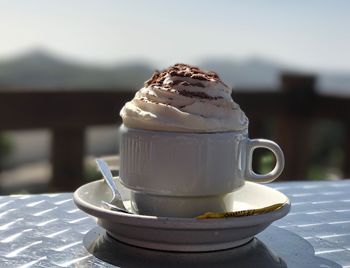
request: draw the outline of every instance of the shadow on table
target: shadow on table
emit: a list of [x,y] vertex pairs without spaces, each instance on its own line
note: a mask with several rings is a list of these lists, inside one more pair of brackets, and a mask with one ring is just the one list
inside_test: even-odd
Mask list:
[[129,245],[116,240],[107,235],[104,229],[97,227],[88,232],[84,238],[84,245],[89,252],[99,259],[111,264],[122,267],[199,267],[203,268],[208,267],[260,267],[265,268],[296,267],[300,268],[321,267],[329,267],[336,268],[341,266],[329,260],[315,256],[313,248],[306,240],[288,231],[272,226],[248,243],[240,247],[232,249],[218,251],[194,253],[178,252],[166,252],[142,248]]
[[278,256],[283,259],[289,268],[309,268],[313,267],[336,268],[341,268],[342,266],[332,261],[315,255],[315,252],[313,247],[308,241],[294,233],[274,226],[271,226],[257,236],[258,239],[264,242],[266,246]]

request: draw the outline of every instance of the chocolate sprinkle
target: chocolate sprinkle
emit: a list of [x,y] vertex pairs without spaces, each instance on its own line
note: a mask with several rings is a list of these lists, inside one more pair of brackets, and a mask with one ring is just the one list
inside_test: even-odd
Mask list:
[[174,77],[189,77],[198,81],[199,82],[193,83],[185,82],[188,84],[183,84],[184,81],[175,81],[169,85],[173,86],[179,84],[186,86],[192,86],[205,87],[201,81],[208,81],[219,82],[224,84],[219,77],[218,74],[212,71],[207,72],[202,70],[197,67],[185,64],[179,63],[166,69],[161,72],[155,71],[151,78],[145,82],[145,86],[166,86],[163,83],[167,75]]

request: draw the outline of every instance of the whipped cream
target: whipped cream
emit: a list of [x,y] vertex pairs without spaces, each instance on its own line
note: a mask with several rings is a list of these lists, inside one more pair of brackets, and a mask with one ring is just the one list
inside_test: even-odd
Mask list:
[[220,132],[242,130],[248,128],[248,120],[244,113],[240,108],[238,104],[233,101],[231,96],[232,88],[223,83],[217,74],[213,72],[206,72],[196,67],[183,64],[176,64],[161,72],[155,72],[150,80],[146,81],[144,87],[139,90],[131,101],[126,103],[120,113],[124,125],[131,128],[165,131],[194,132]]

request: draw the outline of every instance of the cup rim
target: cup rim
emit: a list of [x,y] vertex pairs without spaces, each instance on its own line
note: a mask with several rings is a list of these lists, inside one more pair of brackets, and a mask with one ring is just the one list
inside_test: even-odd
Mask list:
[[178,131],[154,130],[134,128],[129,127],[123,124],[122,123],[119,127],[119,131],[124,131],[128,130],[136,132],[141,132],[159,134],[166,134],[170,135],[173,134],[189,136],[198,135],[211,135],[216,134],[214,135],[223,134],[221,135],[230,134],[238,134],[247,133],[248,131],[248,127],[241,130],[228,131],[208,132],[190,132]]

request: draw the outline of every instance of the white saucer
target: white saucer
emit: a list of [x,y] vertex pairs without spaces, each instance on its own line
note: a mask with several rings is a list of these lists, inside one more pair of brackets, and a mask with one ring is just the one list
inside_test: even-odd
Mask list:
[[[146,248],[171,251],[192,252],[220,250],[239,246],[251,240],[254,236],[262,231],[274,221],[283,217],[290,211],[290,203],[288,198],[282,193],[269,187],[256,183],[248,182],[239,190],[235,192],[235,201],[234,206],[236,210],[252,209],[264,207],[279,203],[286,204],[277,210],[263,214],[243,217],[237,217],[214,219],[174,218],[139,215],[125,213],[107,210],[101,206],[101,200],[109,201],[111,197],[110,191],[104,181],[100,180],[86,184],[77,189],[74,194],[74,201],[78,208],[91,215],[98,218],[98,224],[108,232],[114,238],[125,243]],[[121,188],[125,198],[128,194],[127,189]],[[123,186],[118,183],[119,188]]]

